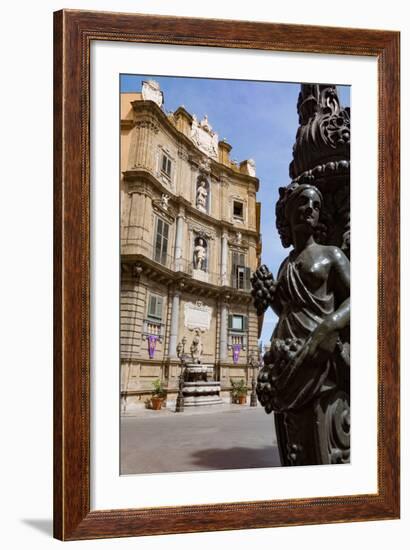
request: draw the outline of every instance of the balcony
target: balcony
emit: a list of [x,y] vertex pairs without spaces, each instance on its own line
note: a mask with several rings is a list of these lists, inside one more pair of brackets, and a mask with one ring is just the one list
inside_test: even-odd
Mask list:
[[221,286],[221,275],[218,273],[202,270],[194,269],[192,262],[184,258],[175,258],[175,257],[165,253],[161,250],[156,249],[153,244],[145,240],[140,239],[134,243],[134,249],[136,250],[137,254],[143,256],[154,263],[171,271],[184,274],[193,279],[217,286]]
[[228,333],[228,349],[232,349],[234,345],[240,345],[240,346],[242,350],[246,350],[247,348],[247,339],[248,337],[247,332],[238,332],[230,330]]
[[143,319],[143,334],[148,336],[150,335],[157,336],[161,341],[164,336],[165,332],[165,324],[160,321],[158,321],[151,319]]

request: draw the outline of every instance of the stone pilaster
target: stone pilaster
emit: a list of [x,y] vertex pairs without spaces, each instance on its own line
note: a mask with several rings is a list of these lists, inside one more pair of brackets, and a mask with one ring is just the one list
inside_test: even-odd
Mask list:
[[182,246],[183,240],[184,218],[184,210],[185,209],[181,208],[177,216],[176,228],[175,245],[175,268],[177,271],[183,269],[182,262]]
[[219,344],[219,353],[220,361],[223,362],[227,360],[228,354],[228,307],[227,303],[224,299],[221,303],[220,333]]
[[228,253],[228,236],[226,232],[224,231],[221,238],[221,273],[220,271],[221,278],[221,282],[222,286],[224,286],[228,284],[227,279],[227,275]]
[[178,331],[179,317],[180,295],[180,290],[175,288],[172,298],[170,330],[169,345],[169,349],[168,353],[170,358],[176,358],[177,356],[176,349],[178,341]]
[[134,162],[133,167],[136,168],[145,168],[152,171],[154,167],[152,138],[153,134],[158,132],[158,128],[150,119],[137,120],[135,127],[135,135],[134,139],[136,143]]

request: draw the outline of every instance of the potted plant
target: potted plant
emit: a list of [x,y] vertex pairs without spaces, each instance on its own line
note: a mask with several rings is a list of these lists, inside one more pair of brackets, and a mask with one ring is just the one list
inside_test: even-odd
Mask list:
[[166,397],[166,392],[163,385],[162,380],[158,379],[153,382],[153,390],[151,396],[151,404],[153,410],[160,410]]
[[232,399],[233,403],[242,404],[246,404],[247,392],[247,387],[244,380],[242,379],[239,381],[235,381],[231,379],[232,391]]

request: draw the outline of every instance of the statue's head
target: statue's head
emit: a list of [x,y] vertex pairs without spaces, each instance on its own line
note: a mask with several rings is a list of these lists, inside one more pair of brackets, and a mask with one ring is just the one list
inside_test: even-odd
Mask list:
[[315,186],[308,184],[304,184],[300,185],[292,183],[286,187],[280,188],[279,191],[280,196],[276,206],[276,224],[283,246],[286,248],[293,244],[292,234],[292,230],[298,227],[302,227],[306,230],[311,230],[314,235],[317,242],[324,242],[326,235],[326,226],[321,218],[323,199],[321,192]]

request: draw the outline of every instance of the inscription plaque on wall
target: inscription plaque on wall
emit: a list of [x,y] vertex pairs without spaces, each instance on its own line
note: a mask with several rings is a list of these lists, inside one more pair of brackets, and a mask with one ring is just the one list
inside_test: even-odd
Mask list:
[[212,316],[212,308],[208,306],[204,305],[199,301],[195,303],[190,302],[186,303],[184,309],[185,317],[184,326],[190,330],[197,328],[204,330],[209,330]]

